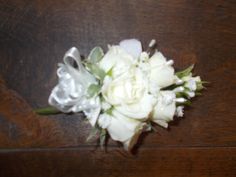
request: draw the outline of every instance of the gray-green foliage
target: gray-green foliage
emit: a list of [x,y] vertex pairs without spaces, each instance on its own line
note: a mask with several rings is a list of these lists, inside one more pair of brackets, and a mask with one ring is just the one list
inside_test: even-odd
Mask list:
[[100,133],[100,146],[103,150],[105,144],[107,132],[106,129],[102,129]]
[[95,84],[91,84],[88,88],[87,93],[90,98],[94,96],[99,94],[101,87],[100,85]]
[[190,66],[184,70],[177,72],[176,71],[176,76],[179,76],[177,77],[182,78],[189,75],[193,69],[194,67],[194,65],[192,65]]
[[88,57],[88,61],[91,63],[97,63],[101,60],[104,55],[104,53],[101,47],[96,47],[92,49]]
[[87,63],[86,66],[90,72],[96,76],[96,78],[102,81],[103,81],[104,78],[106,74],[104,70],[103,72],[103,70],[99,68],[97,64]]

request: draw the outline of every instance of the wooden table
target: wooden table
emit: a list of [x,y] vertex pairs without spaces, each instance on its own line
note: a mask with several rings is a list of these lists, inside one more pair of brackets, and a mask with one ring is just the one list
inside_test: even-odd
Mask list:
[[[199,0],[128,0],[104,0],[97,1],[77,0],[0,0],[0,144],[0,177],[58,177],[62,176],[73,177],[77,176],[122,177],[164,177],[168,176],[181,177],[196,176],[194,177],[208,176],[221,177],[236,176],[236,74],[236,3],[232,0],[211,0],[207,1]],[[146,47],[152,38],[157,40],[159,50],[163,52],[167,57],[175,60],[175,67],[180,69],[196,63],[195,72],[211,83],[201,96],[195,99],[190,108],[186,109],[184,118],[175,120],[168,130],[157,127],[158,133],[144,134],[132,154],[127,153],[115,142],[109,139],[107,153],[96,147],[96,141],[86,143],[86,138],[90,130],[90,125],[85,122],[82,114],[77,115],[39,116],[33,113],[32,109],[47,106],[47,100],[51,90],[57,82],[56,71],[58,62],[61,62],[64,52],[74,45],[85,55],[97,44],[106,49],[108,44],[115,44],[125,38],[139,38]]]

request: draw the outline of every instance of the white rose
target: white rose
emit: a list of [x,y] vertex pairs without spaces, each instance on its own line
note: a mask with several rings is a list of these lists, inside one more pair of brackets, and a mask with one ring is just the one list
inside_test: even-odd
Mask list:
[[129,70],[129,68],[137,62],[137,59],[141,53],[142,50],[140,41],[133,39],[129,39],[131,40],[124,40],[120,42],[120,45],[112,46],[110,46],[108,51],[99,63],[100,68],[104,70],[106,73],[110,71],[112,68],[112,77],[114,77],[118,76],[123,73]]
[[130,69],[130,70],[123,74],[113,80],[108,78],[105,78],[103,87],[102,88],[102,92],[103,96],[107,102],[114,106],[115,109],[124,115],[131,118],[138,119],[146,119],[152,110],[155,100],[153,96],[148,94],[148,82],[142,72],[139,68],[134,67]]
[[[199,77],[201,76],[192,77],[192,74],[189,75],[182,78],[182,80],[186,83],[183,85],[189,89],[191,90],[189,91],[195,91],[199,88],[196,87],[198,86],[197,83],[201,83],[201,78]],[[199,86],[203,87],[202,86],[201,84]]]
[[152,120],[154,122],[158,124],[163,127],[167,128],[168,126],[168,122],[173,120],[174,115],[176,110],[175,97],[175,96],[174,92],[170,91],[160,91],[158,95],[158,98],[157,103],[153,111]]
[[150,78],[149,78],[152,85],[157,87],[162,88],[169,86],[173,84],[175,80],[174,69],[171,65],[173,64],[173,61],[172,60],[168,61],[166,59],[160,52],[156,52],[149,60],[150,70]]
[[108,124],[107,125],[107,121],[105,122],[104,123],[109,134],[113,140],[119,141],[123,143],[125,149],[128,150],[132,149],[132,148],[136,143],[140,134],[142,133],[144,127],[147,124],[140,121],[129,118],[119,113],[119,112],[115,110],[112,112],[112,116],[110,116],[110,120]]
[[189,98],[191,98],[195,96],[195,92],[198,90],[204,89],[203,88],[203,84],[202,86],[201,78],[199,76],[193,77],[191,72],[189,75],[182,78],[182,80],[184,83],[184,87],[187,88],[186,93],[187,93]]

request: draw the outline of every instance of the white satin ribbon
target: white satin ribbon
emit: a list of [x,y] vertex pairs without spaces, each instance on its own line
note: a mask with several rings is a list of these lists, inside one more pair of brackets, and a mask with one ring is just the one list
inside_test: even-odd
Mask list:
[[[59,64],[59,69],[58,67],[57,73],[59,80],[58,84],[54,88],[51,93],[49,97],[49,104],[55,107],[59,110],[65,113],[74,112],[78,112],[83,111],[89,120],[93,127],[95,124],[101,109],[101,105],[99,97],[87,98],[87,91],[88,87],[92,84],[96,84],[97,82],[94,76],[87,71],[82,64],[80,54],[77,48],[73,47],[66,52],[64,58],[63,57],[64,64]],[[73,66],[75,62],[76,66]]]

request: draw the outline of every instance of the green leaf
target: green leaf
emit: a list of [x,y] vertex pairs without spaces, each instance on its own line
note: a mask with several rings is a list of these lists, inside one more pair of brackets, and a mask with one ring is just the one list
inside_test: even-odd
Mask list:
[[210,84],[210,82],[208,81],[201,81],[202,84]]
[[173,90],[177,87],[179,87],[179,85],[173,84],[171,85],[163,88],[160,90]]
[[193,69],[194,68],[194,64],[190,66],[184,70],[177,72],[174,74],[180,78],[182,78],[189,75]]
[[98,135],[100,131],[97,127],[93,127],[93,128],[90,132],[89,136],[87,137],[86,142],[87,142],[91,141],[94,137],[98,136]]
[[197,96],[201,96],[202,94],[200,92],[196,92],[195,95]]
[[113,68],[112,68],[105,74],[111,77],[112,76],[112,72]]
[[203,82],[199,82],[195,83],[197,84],[197,91],[199,91],[203,89],[204,87],[202,83]]
[[97,66],[96,64],[88,63],[87,62],[86,66],[90,72],[94,74],[99,80],[103,80],[106,74],[105,71],[104,71]]
[[96,95],[98,95],[99,91],[100,91],[101,87],[100,85],[92,84],[88,87],[87,93],[90,98]]
[[188,94],[184,92],[179,92],[177,93],[176,94],[176,98],[183,98],[181,97],[185,98],[188,98]]
[[42,115],[47,115],[58,114],[62,112],[60,111],[59,110],[55,108],[50,106],[50,107],[36,109],[34,110],[37,114]]
[[209,84],[211,82],[203,81],[199,81],[201,82],[197,82],[197,91],[202,91],[200,90],[205,89],[207,88],[202,85],[205,84]]
[[100,61],[104,55],[104,53],[101,47],[97,47],[93,48],[88,57],[88,60],[92,63],[96,63]]
[[114,108],[112,107],[105,111],[106,114],[111,115],[112,115],[112,112]]

